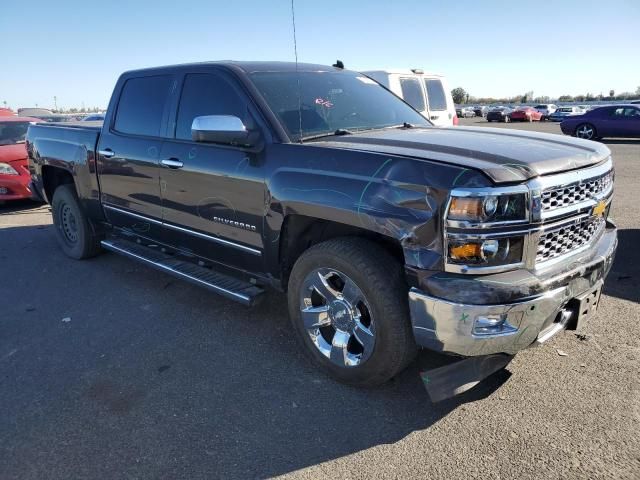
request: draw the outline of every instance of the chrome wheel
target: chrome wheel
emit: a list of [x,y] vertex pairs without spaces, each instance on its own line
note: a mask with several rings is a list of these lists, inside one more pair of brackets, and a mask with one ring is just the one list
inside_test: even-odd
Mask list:
[[576,129],[576,136],[583,139],[591,139],[593,138],[595,134],[595,130],[593,126],[589,124],[581,124],[583,125],[579,125]]
[[78,239],[78,227],[76,219],[71,207],[67,204],[63,204],[60,210],[61,225],[61,229],[64,236],[69,243],[76,243]]
[[299,302],[302,320],[306,331],[316,348],[335,365],[342,367],[358,366],[369,358],[375,345],[375,326],[371,311],[362,291],[351,278],[339,271],[327,268],[321,268],[311,271],[306,277],[301,288]]

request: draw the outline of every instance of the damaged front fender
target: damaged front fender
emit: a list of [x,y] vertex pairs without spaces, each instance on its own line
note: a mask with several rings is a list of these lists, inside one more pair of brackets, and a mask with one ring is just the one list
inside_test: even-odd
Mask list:
[[422,269],[442,268],[442,214],[451,189],[455,186],[476,187],[490,185],[489,181],[480,173],[459,167],[410,158],[323,148],[315,148],[311,145],[284,144],[272,146],[280,151],[273,155],[291,158],[291,162],[282,162],[268,175],[267,188],[266,245],[273,244],[273,254],[279,243],[279,235],[286,215],[300,215],[338,223],[380,234],[394,240],[403,248],[406,265]]

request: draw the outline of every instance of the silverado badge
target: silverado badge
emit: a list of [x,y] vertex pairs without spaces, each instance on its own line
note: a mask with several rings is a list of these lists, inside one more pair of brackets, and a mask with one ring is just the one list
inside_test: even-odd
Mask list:
[[597,217],[602,217],[606,209],[606,203],[603,199],[595,205],[593,209],[592,214]]

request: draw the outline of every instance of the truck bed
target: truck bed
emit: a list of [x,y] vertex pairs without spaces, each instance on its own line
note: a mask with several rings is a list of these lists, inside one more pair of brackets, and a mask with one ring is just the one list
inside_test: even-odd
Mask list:
[[[38,123],[30,126],[27,134],[30,168],[40,180],[43,169],[52,166],[66,170],[73,178],[79,198],[84,202],[91,203],[99,200],[99,191],[97,179],[96,150],[102,122],[69,122],[65,123]],[[43,191],[43,185],[36,185],[39,192]]]
[[38,126],[44,126],[49,127],[62,128],[83,129],[100,131],[102,127],[103,123],[102,121],[71,121],[69,122],[59,122],[43,123],[39,123]]

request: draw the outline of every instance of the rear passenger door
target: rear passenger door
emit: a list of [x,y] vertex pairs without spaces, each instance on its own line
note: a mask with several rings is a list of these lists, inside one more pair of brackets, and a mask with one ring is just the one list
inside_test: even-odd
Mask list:
[[262,272],[262,225],[265,189],[261,154],[238,147],[192,141],[191,127],[194,117],[209,115],[232,115],[240,118],[247,128],[255,127],[249,100],[232,77],[223,70],[210,68],[204,71],[185,72],[170,139],[165,142],[161,154],[161,161],[178,162],[179,167],[163,167],[160,176],[164,229],[164,242],[207,259],[254,272]]
[[111,118],[107,118],[98,145],[98,170],[102,202],[107,218],[113,225],[130,230],[139,235],[157,240],[162,232],[162,218],[160,194],[159,157],[166,132],[170,100],[173,91],[177,85],[172,74],[135,77],[126,79],[120,88],[116,105],[110,105]]

